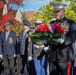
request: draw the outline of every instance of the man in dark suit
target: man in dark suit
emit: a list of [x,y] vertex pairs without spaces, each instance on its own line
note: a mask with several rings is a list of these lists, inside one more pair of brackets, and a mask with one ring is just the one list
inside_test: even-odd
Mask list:
[[10,30],[10,22],[6,22],[4,25],[5,29],[6,29],[4,33],[3,31],[1,34],[0,49],[0,54],[3,59],[4,65],[4,74],[7,75],[15,75],[14,61],[14,58],[16,54],[16,33]]
[[19,33],[19,45],[20,49],[19,53],[20,51],[20,56],[21,60],[20,63],[22,64],[21,67],[21,74],[28,75],[28,65],[27,61],[28,57],[28,47],[29,35],[29,31],[31,24],[29,21],[25,20],[23,20],[23,25],[24,23],[23,28],[24,30]]
[[75,42],[76,38],[75,22],[73,20],[69,19],[64,16],[65,12],[65,10],[66,4],[55,3],[53,4],[54,8],[54,12],[56,17],[57,18],[49,23],[52,24],[58,24],[63,27],[65,32],[64,35],[64,39],[63,40],[61,39],[59,39],[53,41],[60,42],[59,44],[50,44],[49,60],[50,62],[50,75],[67,75],[67,65],[68,61],[73,61],[74,59],[74,54],[72,46],[72,43]]

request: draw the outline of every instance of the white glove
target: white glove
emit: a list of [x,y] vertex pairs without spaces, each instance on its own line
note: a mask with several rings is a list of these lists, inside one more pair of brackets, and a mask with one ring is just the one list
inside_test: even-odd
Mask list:
[[61,38],[59,39],[61,44],[65,41],[63,40],[65,39]]
[[59,38],[57,39],[52,39],[55,41],[62,44],[64,41],[64,39],[63,38]]
[[16,57],[16,54],[14,54],[14,57]]
[[44,45],[44,50],[45,52],[49,50],[49,46],[45,47]]
[[0,58],[3,58],[3,56],[4,55],[0,54]]
[[30,61],[33,59],[30,55],[28,58],[29,62]]

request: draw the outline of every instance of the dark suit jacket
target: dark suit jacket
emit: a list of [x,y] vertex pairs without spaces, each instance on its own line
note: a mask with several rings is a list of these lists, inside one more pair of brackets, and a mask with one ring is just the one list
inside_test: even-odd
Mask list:
[[50,23],[53,24],[58,24],[59,22],[60,26],[65,20],[69,26],[69,29],[65,36],[65,40],[63,44],[53,45],[50,46],[49,58],[51,58],[48,60],[52,61],[61,62],[65,62],[71,60],[69,61],[74,60],[74,53],[72,45],[73,41],[74,43],[76,39],[76,35],[75,22],[72,20],[68,19],[64,17],[63,19],[59,21],[55,20]]
[[21,31],[19,35],[19,42],[20,52],[19,50],[20,54],[20,55],[24,55],[27,54],[28,43],[28,39],[29,35],[27,31],[26,33],[23,37],[23,32],[25,31]]
[[2,32],[0,38],[0,54],[7,55],[5,54],[9,55],[14,56],[12,55],[16,54],[16,42],[17,44],[16,40],[17,38],[16,37],[16,33],[12,31],[10,31],[9,34],[7,41],[6,40],[5,36],[5,32]]

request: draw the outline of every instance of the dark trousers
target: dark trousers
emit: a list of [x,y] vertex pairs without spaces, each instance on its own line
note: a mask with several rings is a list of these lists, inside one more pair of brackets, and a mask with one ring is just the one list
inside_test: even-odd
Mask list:
[[3,69],[2,61],[0,61],[0,75],[2,73]]
[[36,75],[35,69],[34,62],[32,59],[30,62],[29,60],[29,74],[32,75]]
[[50,75],[67,75],[67,62],[50,62]]
[[28,68],[27,59],[25,55],[21,55],[21,62],[20,60],[21,64],[21,73],[25,75],[28,75]]
[[22,64],[21,59],[19,54],[17,55],[18,63],[17,61],[18,65],[17,63],[17,69],[18,73],[20,73],[22,68]]
[[14,57],[12,56],[5,56],[3,57],[4,67],[4,74],[7,75],[15,75],[15,71],[14,64]]
[[74,75],[74,61],[69,62],[71,63],[70,75]]

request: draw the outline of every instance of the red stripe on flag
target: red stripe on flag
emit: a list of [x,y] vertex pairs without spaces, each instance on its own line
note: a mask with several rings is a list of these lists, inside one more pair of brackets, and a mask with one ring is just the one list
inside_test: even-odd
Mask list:
[[8,22],[7,14],[3,15],[2,18],[1,25],[3,25],[7,22]]
[[4,24],[8,21],[7,8],[7,4],[5,4],[3,9],[3,13],[0,26],[1,31],[5,31]]

